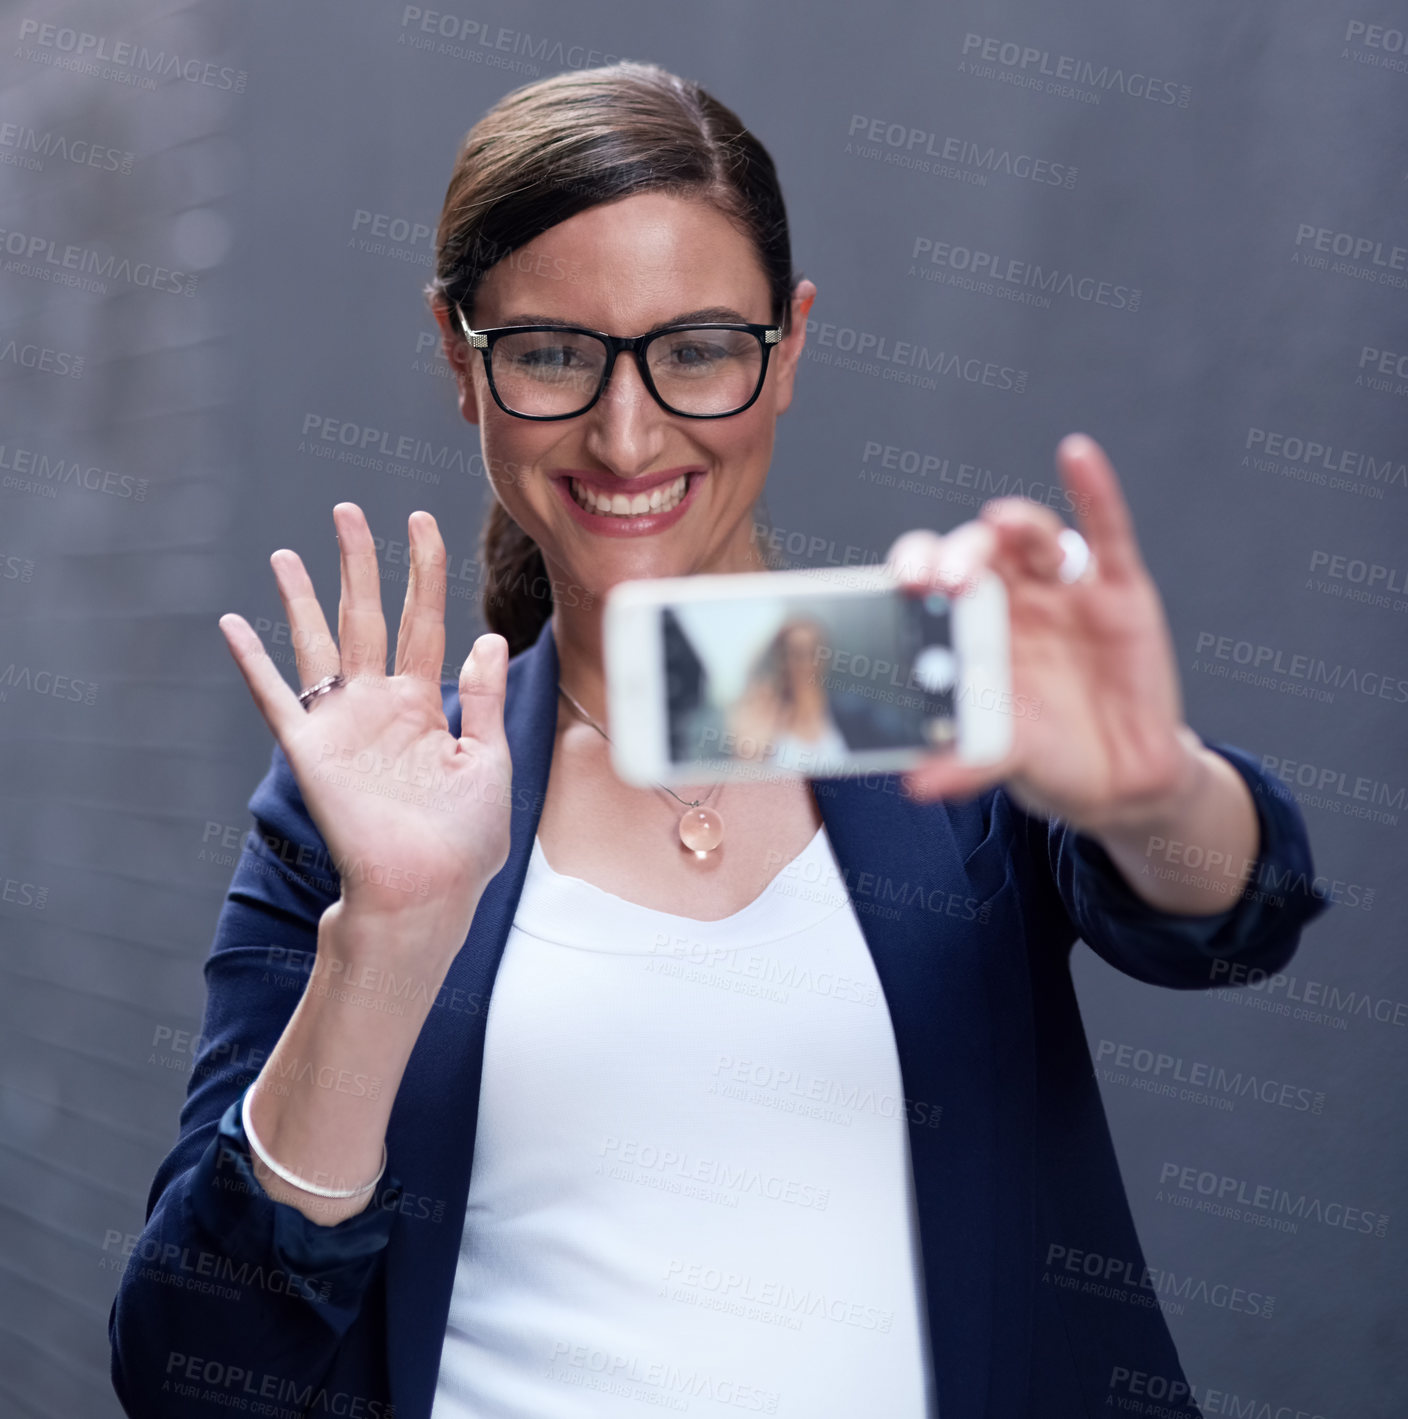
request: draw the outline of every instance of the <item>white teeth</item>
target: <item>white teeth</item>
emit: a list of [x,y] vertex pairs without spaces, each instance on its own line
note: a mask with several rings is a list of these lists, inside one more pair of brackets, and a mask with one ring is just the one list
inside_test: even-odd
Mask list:
[[629,497],[625,493],[603,494],[587,487],[575,479],[570,479],[570,488],[576,502],[588,511],[603,516],[635,516],[650,512],[668,512],[682,500],[687,487],[688,475],[681,475],[672,482]]

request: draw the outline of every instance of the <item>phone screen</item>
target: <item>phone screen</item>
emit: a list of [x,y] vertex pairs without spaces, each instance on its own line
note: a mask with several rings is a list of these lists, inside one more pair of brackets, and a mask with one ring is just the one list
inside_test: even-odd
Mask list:
[[679,602],[659,608],[670,761],[676,766],[744,761],[814,776],[838,771],[864,751],[933,748],[951,744],[955,736],[954,697],[959,674],[952,641],[950,601],[940,594],[911,595],[892,588],[856,593],[789,595]]

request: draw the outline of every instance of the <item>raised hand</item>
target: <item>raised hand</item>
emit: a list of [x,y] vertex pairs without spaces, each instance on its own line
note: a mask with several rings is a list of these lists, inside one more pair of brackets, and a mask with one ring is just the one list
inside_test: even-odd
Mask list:
[[346,683],[310,700],[305,710],[244,618],[228,613],[218,622],[256,703],[288,759],[341,879],[341,908],[364,921],[414,922],[424,930],[390,935],[438,942],[457,951],[484,887],[506,862],[509,843],[511,763],[503,726],[508,643],[493,632],[478,636],[460,672],[461,735],[450,734],[439,687],[445,648],[446,554],[436,521],[427,511],[412,512],[408,523],[411,569],[397,641],[394,674],[386,674],[387,639],[375,546],[361,508],[345,501],[333,509],[342,554],[338,636],[333,638],[305,567],[296,552],[282,548],[270,557],[291,632],[302,689],[340,672]]
[[1028,811],[1062,818],[1083,831],[1104,835],[1157,820],[1179,796],[1201,745],[1184,724],[1178,676],[1160,596],[1142,560],[1116,474],[1099,445],[1084,435],[1070,435],[1058,446],[1057,463],[1093,559],[1083,576],[1071,584],[1060,579],[1062,522],[1049,507],[1016,497],[986,503],[979,516],[943,537],[925,530],[906,533],[891,547],[888,561],[907,587],[937,588],[955,596],[978,575],[990,570],[1003,578],[1010,604],[1014,733],[1011,753],[998,765],[961,766],[950,753],[936,754],[906,777],[906,788],[920,799],[969,797],[1000,781]]

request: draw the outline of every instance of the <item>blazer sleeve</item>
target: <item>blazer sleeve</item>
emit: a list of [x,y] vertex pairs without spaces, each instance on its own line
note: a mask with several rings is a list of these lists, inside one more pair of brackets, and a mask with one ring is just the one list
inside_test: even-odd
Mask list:
[[[1148,904],[1135,892],[1100,844],[1054,820],[1045,825],[1047,857],[1061,898],[1081,937],[1109,964],[1142,981],[1182,989],[1211,988],[1244,980],[1249,971],[1279,972],[1296,951],[1302,927],[1325,909],[1328,897],[1316,883],[1308,837],[1298,805],[1282,785],[1263,770],[1253,756],[1230,746],[1209,743],[1207,747],[1229,760],[1251,790],[1260,832],[1258,857],[1243,893],[1223,912],[1205,915],[1170,914]],[[1149,872],[1184,871],[1233,883],[1243,864],[1207,863],[1195,845],[1154,843],[1148,858]]]
[[128,1415],[151,1419],[205,1412],[206,1404],[228,1404],[273,1383],[280,1393],[316,1393],[349,1326],[357,1316],[390,1235],[401,1187],[389,1170],[363,1212],[332,1227],[317,1226],[292,1207],[269,1198],[254,1176],[239,1115],[239,1102],[267,1059],[299,1000],[313,963],[319,917],[339,896],[340,882],[282,749],[276,745],[270,768],[248,802],[255,821],[228,888],[205,967],[207,1002],[175,1145],[160,1165],[149,1195],[145,1228],[128,1259],[109,1317],[113,1386]]

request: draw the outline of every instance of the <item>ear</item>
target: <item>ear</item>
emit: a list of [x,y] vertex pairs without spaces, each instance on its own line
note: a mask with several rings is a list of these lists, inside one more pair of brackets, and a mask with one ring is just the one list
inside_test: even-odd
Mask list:
[[817,292],[814,283],[807,278],[799,282],[791,300],[790,313],[790,328],[774,352],[774,358],[777,369],[775,403],[777,413],[781,414],[789,407],[793,396],[796,370],[805,344],[807,317]]
[[446,302],[432,298],[427,301],[441,331],[444,356],[454,371],[458,390],[458,405],[463,418],[471,424],[479,424],[479,406],[472,373],[472,362],[480,357],[469,345],[458,325],[457,318]]

